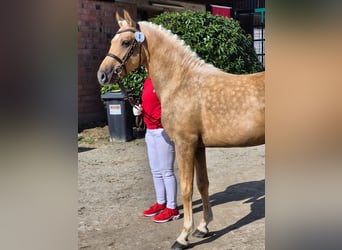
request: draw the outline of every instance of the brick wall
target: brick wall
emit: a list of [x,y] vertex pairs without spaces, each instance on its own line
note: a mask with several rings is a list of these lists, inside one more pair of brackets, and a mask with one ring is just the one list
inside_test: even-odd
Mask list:
[[79,116],[78,118],[79,126],[93,122],[102,121],[106,119],[105,109],[100,97],[100,86],[98,83],[96,74],[99,66],[109,48],[110,41],[114,34],[118,28],[115,18],[115,12],[118,7],[126,9],[135,20],[137,15],[137,9],[135,4],[83,0],[79,0],[78,3],[78,112]]

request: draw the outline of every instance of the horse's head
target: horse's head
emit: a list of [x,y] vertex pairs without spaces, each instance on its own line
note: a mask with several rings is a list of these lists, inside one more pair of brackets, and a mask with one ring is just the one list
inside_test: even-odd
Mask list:
[[119,29],[111,41],[111,45],[108,53],[102,62],[100,66],[97,74],[98,80],[101,85],[109,84],[112,79],[114,83],[118,78],[122,78],[132,71],[139,67],[142,62],[142,53],[141,46],[145,39],[143,34],[140,32],[139,27],[137,23],[133,21],[128,12],[124,11],[124,19],[117,11],[116,16],[120,29]]

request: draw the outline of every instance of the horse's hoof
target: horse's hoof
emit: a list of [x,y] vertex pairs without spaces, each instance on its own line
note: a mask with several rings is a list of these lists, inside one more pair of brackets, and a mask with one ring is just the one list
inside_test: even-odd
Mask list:
[[199,238],[203,238],[207,237],[209,233],[207,231],[207,233],[200,231],[197,229],[193,232],[192,236]]
[[176,241],[172,246],[172,248],[170,249],[175,250],[182,250],[187,248],[187,246],[179,243],[179,242]]

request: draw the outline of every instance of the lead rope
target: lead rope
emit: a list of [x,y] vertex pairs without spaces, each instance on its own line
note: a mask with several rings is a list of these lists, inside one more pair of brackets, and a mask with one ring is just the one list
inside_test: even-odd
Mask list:
[[[128,94],[120,78],[118,81],[118,84],[121,90],[124,95],[124,100],[127,100],[134,109],[137,104],[140,104],[136,102],[131,95]],[[142,115],[140,115],[135,117],[135,126],[137,130],[142,130],[144,125],[142,117]]]
[[129,96],[125,88],[126,87],[124,87],[122,82],[120,78],[118,81],[118,84],[121,90],[124,95],[125,100],[129,100],[128,101],[133,108],[136,104],[137,106],[137,103],[130,94]]

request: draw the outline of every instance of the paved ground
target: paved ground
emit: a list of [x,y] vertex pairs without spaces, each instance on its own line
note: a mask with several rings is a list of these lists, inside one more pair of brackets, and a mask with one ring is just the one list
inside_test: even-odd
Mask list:
[[[98,250],[111,249],[140,250],[169,249],[181,231],[183,219],[162,224],[153,223],[149,218],[141,217],[141,212],[154,202],[154,194],[152,180],[148,164],[144,139],[138,139],[128,142],[108,142],[108,127],[99,127],[82,131],[79,135],[79,210],[79,249],[94,249]],[[204,239],[189,237],[191,249],[223,250],[236,249],[265,249],[265,181],[264,146],[245,148],[207,148],[207,160],[210,185],[210,199],[215,219],[209,224],[210,236]],[[202,209],[198,192],[195,188],[193,201],[195,224],[199,223]],[[183,213],[180,193],[178,199],[181,214]],[[178,168],[176,164],[176,173],[178,177]]]

